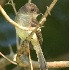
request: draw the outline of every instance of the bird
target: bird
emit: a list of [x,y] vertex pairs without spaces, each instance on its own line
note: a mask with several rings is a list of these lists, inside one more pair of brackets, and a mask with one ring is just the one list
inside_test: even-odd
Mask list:
[[[26,27],[36,27],[36,25],[38,25],[37,17],[40,13],[40,12],[37,6],[33,3],[26,3],[25,5],[20,8],[15,17],[14,21],[21,26]],[[31,45],[36,52],[38,59],[38,61],[40,65],[40,70],[48,70],[47,66],[46,65],[46,60],[45,59],[41,48],[43,39],[42,36],[41,29],[38,29],[33,35],[29,43],[29,48]],[[28,31],[22,30],[16,27],[15,26],[16,31],[16,35],[17,33],[18,37],[20,37],[20,39],[24,42],[28,36],[29,36],[32,31]]]

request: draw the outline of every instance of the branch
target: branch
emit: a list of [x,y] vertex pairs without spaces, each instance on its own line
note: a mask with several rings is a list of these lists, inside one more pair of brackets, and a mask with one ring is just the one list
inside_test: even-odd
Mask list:
[[4,55],[0,52],[0,55],[7,60],[12,63],[16,65],[17,65],[17,63],[11,60]]
[[[13,55],[10,54],[5,56],[7,58],[2,57],[4,58],[0,58],[0,70],[3,70],[1,69],[6,67],[6,66],[11,64],[12,63],[5,58],[12,59],[13,59],[14,53]],[[1,57],[1,52],[0,55]]]
[[[55,61],[53,62],[47,62],[48,69],[49,68],[62,68],[69,67],[69,61]],[[10,62],[3,58],[1,58],[0,61],[0,69],[3,67],[5,67],[6,65],[11,64]],[[35,61],[32,62],[34,68],[39,68],[39,63]],[[7,57],[12,58],[13,58],[13,56],[7,55]],[[25,66],[28,67],[28,66],[29,65]],[[1,65],[3,64],[3,66]],[[14,55],[15,55],[15,54],[14,53]],[[1,66],[2,66],[2,67],[1,68]]]
[[[62,68],[69,67],[69,62],[67,61],[55,61],[53,62],[46,62],[46,64],[48,67],[49,68]],[[33,65],[33,67],[38,68],[39,68],[39,63],[34,62]],[[35,64],[34,65],[34,63],[35,63]]]
[[15,2],[14,4],[13,0],[9,0],[7,4],[6,2],[6,6],[8,4],[12,6],[15,13],[16,15],[17,13],[15,6]]
[[[48,69],[49,68],[62,68],[69,67],[69,62],[67,61],[56,61],[52,62],[47,62]],[[32,66],[35,68],[39,68],[39,63],[36,63]],[[18,68],[13,69],[16,70],[19,68],[22,68],[18,66]],[[35,65],[35,66],[34,67],[34,65]]]
[[62,68],[69,67],[69,61],[55,61],[53,62],[48,62],[47,64],[49,68]]
[[[62,68],[69,67],[69,61],[55,61],[53,62],[46,62],[49,69],[50,68]],[[4,58],[1,58],[0,61],[0,69],[5,67],[10,64],[12,63],[6,60],[8,59]],[[39,63],[36,61],[32,61],[32,63],[34,68],[39,68]],[[13,59],[16,54],[10,55],[11,54],[5,56],[9,58],[12,59]],[[29,63],[28,62],[24,64],[27,68],[29,66],[25,64]],[[2,55],[1,51],[0,54]],[[15,56],[15,58],[16,58],[16,57]]]

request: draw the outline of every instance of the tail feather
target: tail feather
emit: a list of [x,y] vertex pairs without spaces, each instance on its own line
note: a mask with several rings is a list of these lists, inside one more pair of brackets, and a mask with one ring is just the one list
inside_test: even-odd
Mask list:
[[40,65],[40,69],[43,70],[48,70],[48,68],[46,64],[46,61],[43,54],[41,47],[40,48],[38,47],[40,51],[36,52],[37,53],[38,61]]
[[46,61],[43,54],[41,47],[41,46],[38,39],[36,34],[34,34],[31,40],[31,42],[35,51],[36,51],[37,56],[39,64],[40,64],[40,69],[43,70],[48,70],[48,69],[46,65]]
[[38,53],[38,61],[40,65],[40,69],[43,70],[47,70],[46,63],[44,59],[45,58],[43,58],[41,53]]

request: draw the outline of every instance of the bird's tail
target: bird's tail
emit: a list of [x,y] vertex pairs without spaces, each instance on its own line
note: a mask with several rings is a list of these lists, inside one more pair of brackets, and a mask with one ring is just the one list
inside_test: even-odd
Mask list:
[[43,54],[39,41],[36,35],[37,34],[34,34],[31,40],[31,42],[33,46],[33,47],[36,52],[38,59],[38,61],[40,65],[40,69],[43,70],[48,70],[46,63],[46,61]]
[[[40,64],[40,69],[43,70],[48,70],[48,69],[45,58],[44,57],[41,47],[38,46],[38,48],[34,47],[34,48],[36,51],[37,56],[39,64]],[[37,50],[38,50],[38,51],[37,52]]]

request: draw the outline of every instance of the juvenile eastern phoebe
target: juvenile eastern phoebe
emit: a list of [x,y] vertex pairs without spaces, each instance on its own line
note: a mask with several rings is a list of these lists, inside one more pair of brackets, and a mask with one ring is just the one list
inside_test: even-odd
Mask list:
[[[15,22],[24,27],[36,27],[37,23],[38,23],[36,19],[36,17],[40,14],[39,11],[38,7],[34,4],[32,3],[26,3],[25,5],[21,7],[17,13],[16,17],[15,18]],[[42,42],[42,38],[41,31],[39,30],[35,33],[33,34],[35,35],[33,35],[29,44],[31,45],[28,46],[31,46],[32,45],[34,49],[36,52],[38,58],[38,62],[39,60],[41,70],[47,70],[46,63],[46,61],[45,61],[43,53],[41,48]],[[14,28],[16,29],[16,33],[22,40],[23,41],[29,36],[32,31],[28,31],[22,30],[18,28]]]

